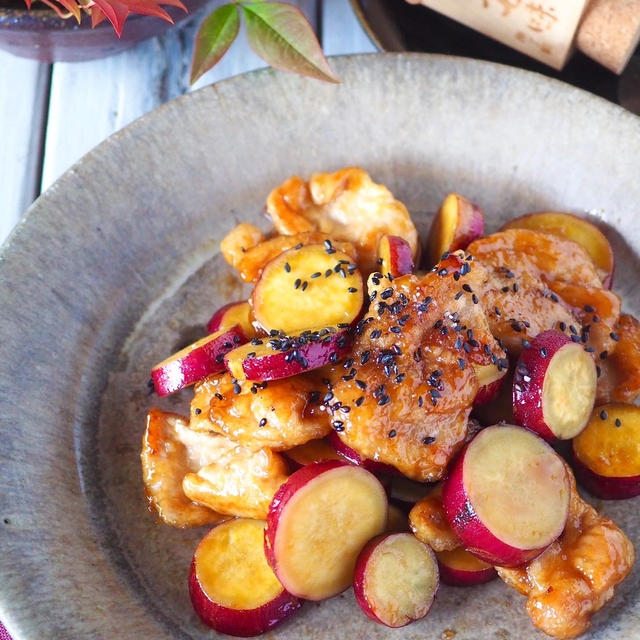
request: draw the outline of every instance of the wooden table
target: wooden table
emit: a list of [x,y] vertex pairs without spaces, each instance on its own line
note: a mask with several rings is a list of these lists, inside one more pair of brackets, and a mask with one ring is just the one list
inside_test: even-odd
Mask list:
[[[0,245],[33,200],[88,151],[114,132],[168,100],[224,78],[265,66],[264,62],[252,52],[242,34],[219,64],[190,88],[188,80],[193,37],[204,14],[200,12],[159,38],[154,38],[116,56],[88,62],[46,64],[19,58],[0,50],[0,174],[2,178],[0,192]],[[298,4],[313,24],[327,55],[376,51],[360,26],[347,0],[298,0]],[[223,3],[217,0],[211,6]]]

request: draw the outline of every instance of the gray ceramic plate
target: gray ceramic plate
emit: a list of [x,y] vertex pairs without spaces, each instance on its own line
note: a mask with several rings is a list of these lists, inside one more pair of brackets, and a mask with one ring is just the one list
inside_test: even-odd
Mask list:
[[[404,200],[423,226],[446,192],[454,189],[483,204],[492,229],[516,213],[551,208],[592,213],[612,240],[618,261],[616,288],[632,313],[640,313],[640,234],[636,219],[640,194],[640,121],[617,107],[560,83],[514,69],[460,59],[421,55],[380,55],[335,60],[343,84],[331,86],[269,71],[239,77],[174,101],[114,136],[82,160],[39,199],[0,253],[0,416],[3,440],[0,449],[0,616],[17,640],[212,638],[191,612],[185,583],[190,557],[201,531],[185,532],[155,524],[143,501],[138,455],[145,411],[158,400],[147,395],[148,368],[172,350],[197,336],[213,308],[238,294],[238,284],[218,254],[218,241],[238,220],[261,221],[264,199],[270,188],[288,176],[356,164],[365,167]],[[318,605],[309,603],[296,618],[269,638],[454,638],[539,639],[523,611],[524,600],[498,581],[470,590],[443,587],[431,613],[424,621],[396,632],[374,624],[359,613],[350,592]],[[596,617],[592,638],[614,639],[640,637],[640,573],[636,568],[605,612]],[[637,544],[640,537],[637,500],[597,505],[616,519]],[[160,403],[167,408],[182,409],[186,397]]]

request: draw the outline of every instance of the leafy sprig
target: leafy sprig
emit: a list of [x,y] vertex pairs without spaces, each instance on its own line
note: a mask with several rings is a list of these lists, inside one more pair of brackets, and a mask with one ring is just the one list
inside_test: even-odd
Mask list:
[[225,54],[239,33],[241,15],[244,20],[248,41],[255,53],[273,67],[330,82],[339,82],[324,55],[312,27],[302,12],[292,4],[276,1],[232,2],[216,9],[203,22],[196,36],[191,75],[192,83],[213,67]]

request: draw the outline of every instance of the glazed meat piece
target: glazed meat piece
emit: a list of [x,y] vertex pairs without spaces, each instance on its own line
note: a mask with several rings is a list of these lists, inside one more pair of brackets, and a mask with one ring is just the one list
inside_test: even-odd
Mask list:
[[620,316],[621,306],[621,299],[612,291],[597,287],[579,285],[557,282],[552,282],[548,285],[565,302],[570,305],[572,313],[582,326],[579,335],[586,347],[592,349],[598,363],[598,355],[604,352],[612,352],[617,345],[610,335]]
[[153,409],[147,415],[147,424],[142,443],[141,460],[145,490],[150,508],[156,511],[164,523],[177,527],[192,527],[215,523],[226,518],[204,506],[195,503],[184,494],[182,487],[183,478],[189,471],[197,471],[204,465],[216,459],[234,447],[234,443],[225,438],[192,431],[184,418],[178,415]]
[[456,254],[439,263],[434,270],[422,278],[409,275],[391,281],[377,274],[370,276],[371,305],[368,313],[358,324],[351,357],[331,373],[332,386],[324,397],[325,405],[332,418],[332,425],[346,444],[356,450],[362,457],[390,464],[410,478],[420,481],[436,481],[442,476],[448,462],[465,441],[469,413],[478,388],[478,381],[471,364],[496,364],[500,369],[508,366],[504,353],[491,334],[484,311],[475,293],[486,274],[481,266]]
[[[182,487],[186,496],[195,502],[206,506],[220,514],[259,519],[265,519],[273,496],[277,490],[287,479],[287,465],[281,456],[267,449],[252,451],[242,446],[234,446],[221,455],[213,462],[201,467],[196,473],[187,473],[182,482]],[[208,436],[220,439],[224,436]]]
[[536,275],[546,283],[554,281],[597,287],[602,287],[597,270],[587,252],[581,245],[552,234],[525,229],[509,229],[477,240],[470,244],[467,249],[477,260],[495,267],[503,267],[518,275],[523,272]]
[[530,341],[544,330],[555,329],[573,335],[596,355],[611,348],[610,332],[620,313],[620,299],[610,291],[603,289],[595,266],[582,246],[554,235],[523,229],[510,229],[473,242],[468,248],[474,257],[486,266],[490,274],[485,286],[483,299],[494,335],[501,339],[511,354],[518,355],[524,340]]
[[422,542],[429,545],[435,551],[450,551],[460,547],[461,543],[449,525],[445,517],[442,505],[442,495],[441,488],[439,484],[431,493],[417,502],[409,513],[409,521],[410,527],[415,536]]
[[[292,235],[279,235],[266,239],[262,236],[254,245],[248,246],[246,227],[251,227],[251,225],[239,224],[222,242],[222,253],[226,260],[234,267],[245,282],[257,282],[268,262],[285,251],[301,245],[322,244],[329,238],[329,234],[316,231],[299,233]],[[336,242],[332,244],[336,250],[346,253],[354,262],[358,262],[358,253],[354,245],[348,242]],[[239,243],[244,243],[238,251]]]
[[511,355],[517,356],[523,347],[523,340],[532,341],[538,334],[547,329],[563,327],[568,331],[568,327],[572,326],[579,332],[582,328],[568,306],[552,292],[538,276],[522,269],[517,274],[505,267],[494,267],[487,265],[487,278],[482,285],[481,299],[485,309],[493,335],[501,340],[504,346]]
[[387,234],[399,236],[408,242],[415,258],[418,250],[418,239],[415,227],[405,206],[393,196],[387,187],[374,183],[364,170],[357,168],[346,168],[331,174],[321,173],[313,174],[308,182],[294,176],[273,190],[267,198],[267,210],[280,234],[289,235],[315,231],[326,233],[334,240],[353,243],[358,251],[360,268],[368,273],[375,269],[378,241],[382,235]]
[[633,403],[640,394],[640,324],[637,319],[628,314],[622,314],[614,327],[612,334],[614,338],[612,351],[607,353],[601,353],[598,362],[601,369],[601,375],[598,381],[598,394],[596,400],[597,404],[612,402],[618,402]]
[[248,223],[240,223],[225,236],[220,244],[220,249],[222,254],[226,261],[234,267],[238,268],[247,251],[264,241],[266,237],[262,231],[257,227]]
[[191,407],[191,414],[195,429],[210,430],[225,435],[240,444],[254,450],[267,447],[275,451],[285,450],[325,436],[332,430],[327,413],[321,410],[320,397],[321,382],[317,371],[302,375],[268,382],[256,383],[248,381],[234,382],[229,374],[209,377],[197,385]]
[[589,628],[592,615],[602,608],[614,595],[614,588],[629,574],[635,558],[633,547],[623,532],[610,520],[598,514],[595,509],[582,500],[576,490],[575,481],[570,473],[572,488],[569,518],[563,535],[539,556],[522,567],[512,568],[496,568],[501,579],[527,597],[527,612],[536,627],[553,637],[564,639],[577,637]]

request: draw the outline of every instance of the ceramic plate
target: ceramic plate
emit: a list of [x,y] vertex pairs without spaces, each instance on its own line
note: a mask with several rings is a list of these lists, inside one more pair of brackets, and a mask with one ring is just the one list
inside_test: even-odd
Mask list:
[[[616,291],[624,296],[626,310],[640,315],[640,235],[636,220],[640,191],[640,121],[619,108],[573,88],[526,72],[471,60],[425,55],[378,55],[335,60],[341,85],[326,85],[271,71],[242,76],[173,101],[107,140],[59,180],[35,204],[0,253],[0,415],[3,439],[0,449],[0,616],[17,640],[134,638],[140,640],[211,638],[190,608],[186,582],[190,558],[202,530],[184,532],[155,523],[144,502],[138,456],[146,409],[154,405],[183,411],[189,395],[161,400],[147,394],[150,365],[199,335],[213,308],[241,294],[239,284],[218,253],[219,239],[241,219],[268,226],[262,212],[268,190],[289,176],[360,164],[405,202],[423,230],[446,191],[455,189],[485,207],[490,231],[515,214],[531,210],[560,209],[589,214],[610,236],[618,261]],[[528,639],[544,637],[527,621],[523,598],[498,581],[470,590],[443,587],[428,618],[399,632],[378,626],[359,613],[350,592],[318,605],[308,603],[297,617],[268,637],[277,639],[382,638]],[[595,618],[592,638],[615,640],[640,636],[640,572],[636,568],[605,612]],[[638,500],[597,503],[597,507],[620,523],[637,545],[640,535]]]

